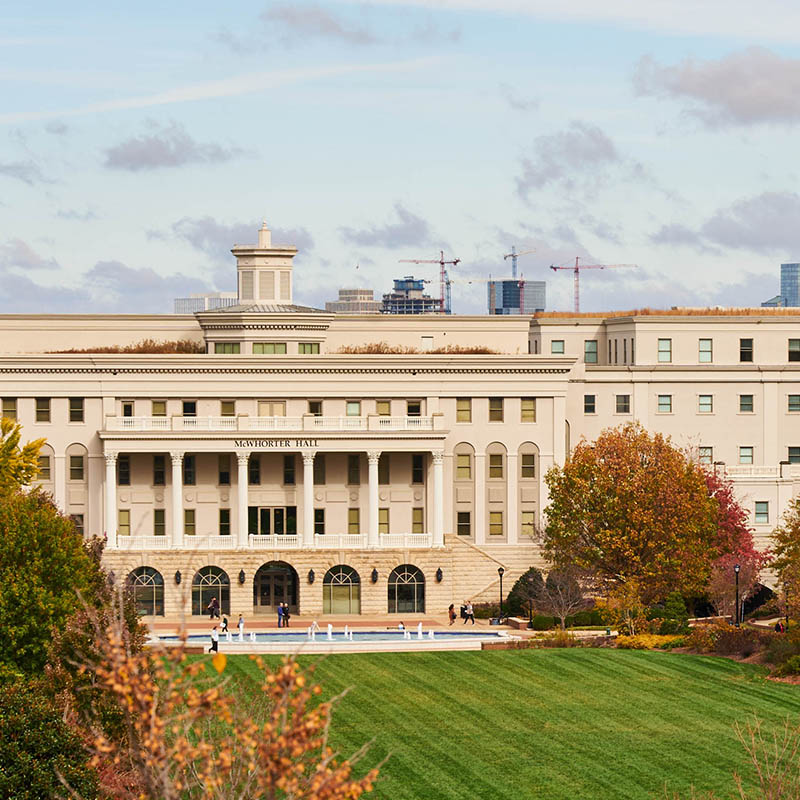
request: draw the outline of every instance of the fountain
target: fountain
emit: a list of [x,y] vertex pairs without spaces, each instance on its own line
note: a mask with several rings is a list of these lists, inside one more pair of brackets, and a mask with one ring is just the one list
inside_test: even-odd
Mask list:
[[433,630],[429,630],[428,634],[428,638],[431,640],[435,639],[434,638],[434,632]]
[[333,628],[332,624],[329,623],[327,626],[327,639],[328,641],[332,641],[333,637]]
[[422,622],[419,622],[417,628],[417,638],[419,639],[423,639],[423,627]]
[[232,634],[230,630],[229,630],[227,631],[226,632],[226,640],[228,643],[232,642]]

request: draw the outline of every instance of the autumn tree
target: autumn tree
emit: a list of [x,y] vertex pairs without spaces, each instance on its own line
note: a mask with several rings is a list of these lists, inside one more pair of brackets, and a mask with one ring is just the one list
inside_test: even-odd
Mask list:
[[707,582],[711,562],[717,553],[716,501],[709,496],[703,471],[661,434],[650,435],[641,425],[632,423],[604,431],[595,442],[581,441],[562,467],[553,467],[545,477],[550,496],[544,539],[545,554],[556,569],[572,566],[594,576],[609,593],[633,581],[640,599],[647,604],[663,599],[674,589],[688,595],[701,593]]
[[20,445],[22,428],[18,423],[8,417],[0,417],[0,496],[6,495],[13,491],[31,483],[38,471],[38,461],[39,451],[46,440],[42,439],[33,440],[24,445]]
[[787,608],[787,614],[794,619],[800,618],[800,498],[794,498],[789,504],[780,524],[773,533],[773,557],[771,565],[778,575],[779,581],[784,586],[785,596],[784,601]]
[[564,567],[556,567],[550,570],[540,588],[535,602],[537,610],[545,614],[558,618],[563,631],[566,627],[566,618],[584,609],[589,605],[582,582],[585,578],[584,574],[571,565]]

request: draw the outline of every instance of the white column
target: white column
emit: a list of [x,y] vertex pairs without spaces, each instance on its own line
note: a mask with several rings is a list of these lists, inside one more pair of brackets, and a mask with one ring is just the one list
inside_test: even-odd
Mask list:
[[170,452],[172,467],[172,513],[171,542],[173,547],[182,548],[183,544],[183,496],[182,467],[184,452]]
[[433,516],[432,543],[433,547],[444,547],[444,487],[443,464],[443,453],[440,451],[433,451],[432,455],[433,463],[433,506],[432,510]]
[[506,457],[507,461],[507,519],[506,523],[507,529],[507,544],[518,544],[519,528],[518,495],[518,454],[509,452]]
[[[53,495],[55,503],[60,512],[65,514],[67,509],[66,500],[66,456],[55,454],[53,458]],[[116,463],[116,454],[113,455]]]
[[240,548],[247,548],[249,543],[248,528],[248,471],[249,453],[245,452],[236,452],[237,464],[237,546]]
[[559,467],[563,465],[568,454],[566,452],[566,398],[563,396],[556,396],[553,400],[553,438],[552,451],[555,462]]
[[379,518],[378,509],[379,499],[378,494],[379,490],[378,483],[378,464],[380,456],[380,451],[368,451],[368,511],[367,542],[368,548],[377,548],[379,544],[378,522]]
[[313,471],[314,457],[315,455],[313,451],[302,451],[303,465],[303,522],[302,543],[304,547],[309,548],[313,547],[314,543],[314,492]]
[[106,465],[105,484],[105,530],[107,541],[107,547],[114,550],[117,546],[117,512],[116,489],[116,471],[117,453],[113,452],[104,453]]
[[474,457],[475,467],[475,499],[474,540],[477,545],[484,545],[486,541],[486,477],[485,454],[476,452]]

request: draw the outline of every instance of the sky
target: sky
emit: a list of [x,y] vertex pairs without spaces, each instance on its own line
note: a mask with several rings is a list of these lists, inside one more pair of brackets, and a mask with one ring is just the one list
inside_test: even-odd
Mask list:
[[797,136],[800,125],[800,4],[791,0],[603,0],[390,0],[323,2],[72,2],[0,5],[0,313],[170,313],[173,299],[195,292],[235,290],[234,244],[255,243],[257,229],[266,218],[276,243],[296,245],[294,302],[322,307],[344,286],[390,291],[392,279],[409,273],[430,280],[430,293],[438,295],[438,266],[397,263],[403,259],[461,259],[452,272],[454,313],[486,313],[486,277],[511,273],[503,256],[516,246],[524,279],[547,281],[548,310],[572,308],[572,273],[548,268],[571,263],[632,265],[581,274],[581,309],[587,311],[673,306],[756,305],[779,292],[779,263],[800,260],[800,199]]

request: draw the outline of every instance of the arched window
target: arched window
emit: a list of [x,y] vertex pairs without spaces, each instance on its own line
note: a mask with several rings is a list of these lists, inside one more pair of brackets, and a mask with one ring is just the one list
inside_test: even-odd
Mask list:
[[219,603],[221,613],[230,614],[230,582],[227,573],[223,570],[215,566],[207,566],[202,568],[195,574],[192,584],[192,615],[204,615],[212,598],[216,597]]
[[353,568],[346,565],[337,565],[328,570],[323,579],[323,614],[360,614],[360,578],[358,574]]
[[133,570],[128,576],[127,583],[132,592],[137,613],[141,615],[147,615],[164,616],[164,583],[162,575],[155,569],[147,566],[143,566]]
[[415,566],[406,564],[397,567],[390,573],[388,585],[388,613],[422,613],[425,609],[425,580],[422,571]]

